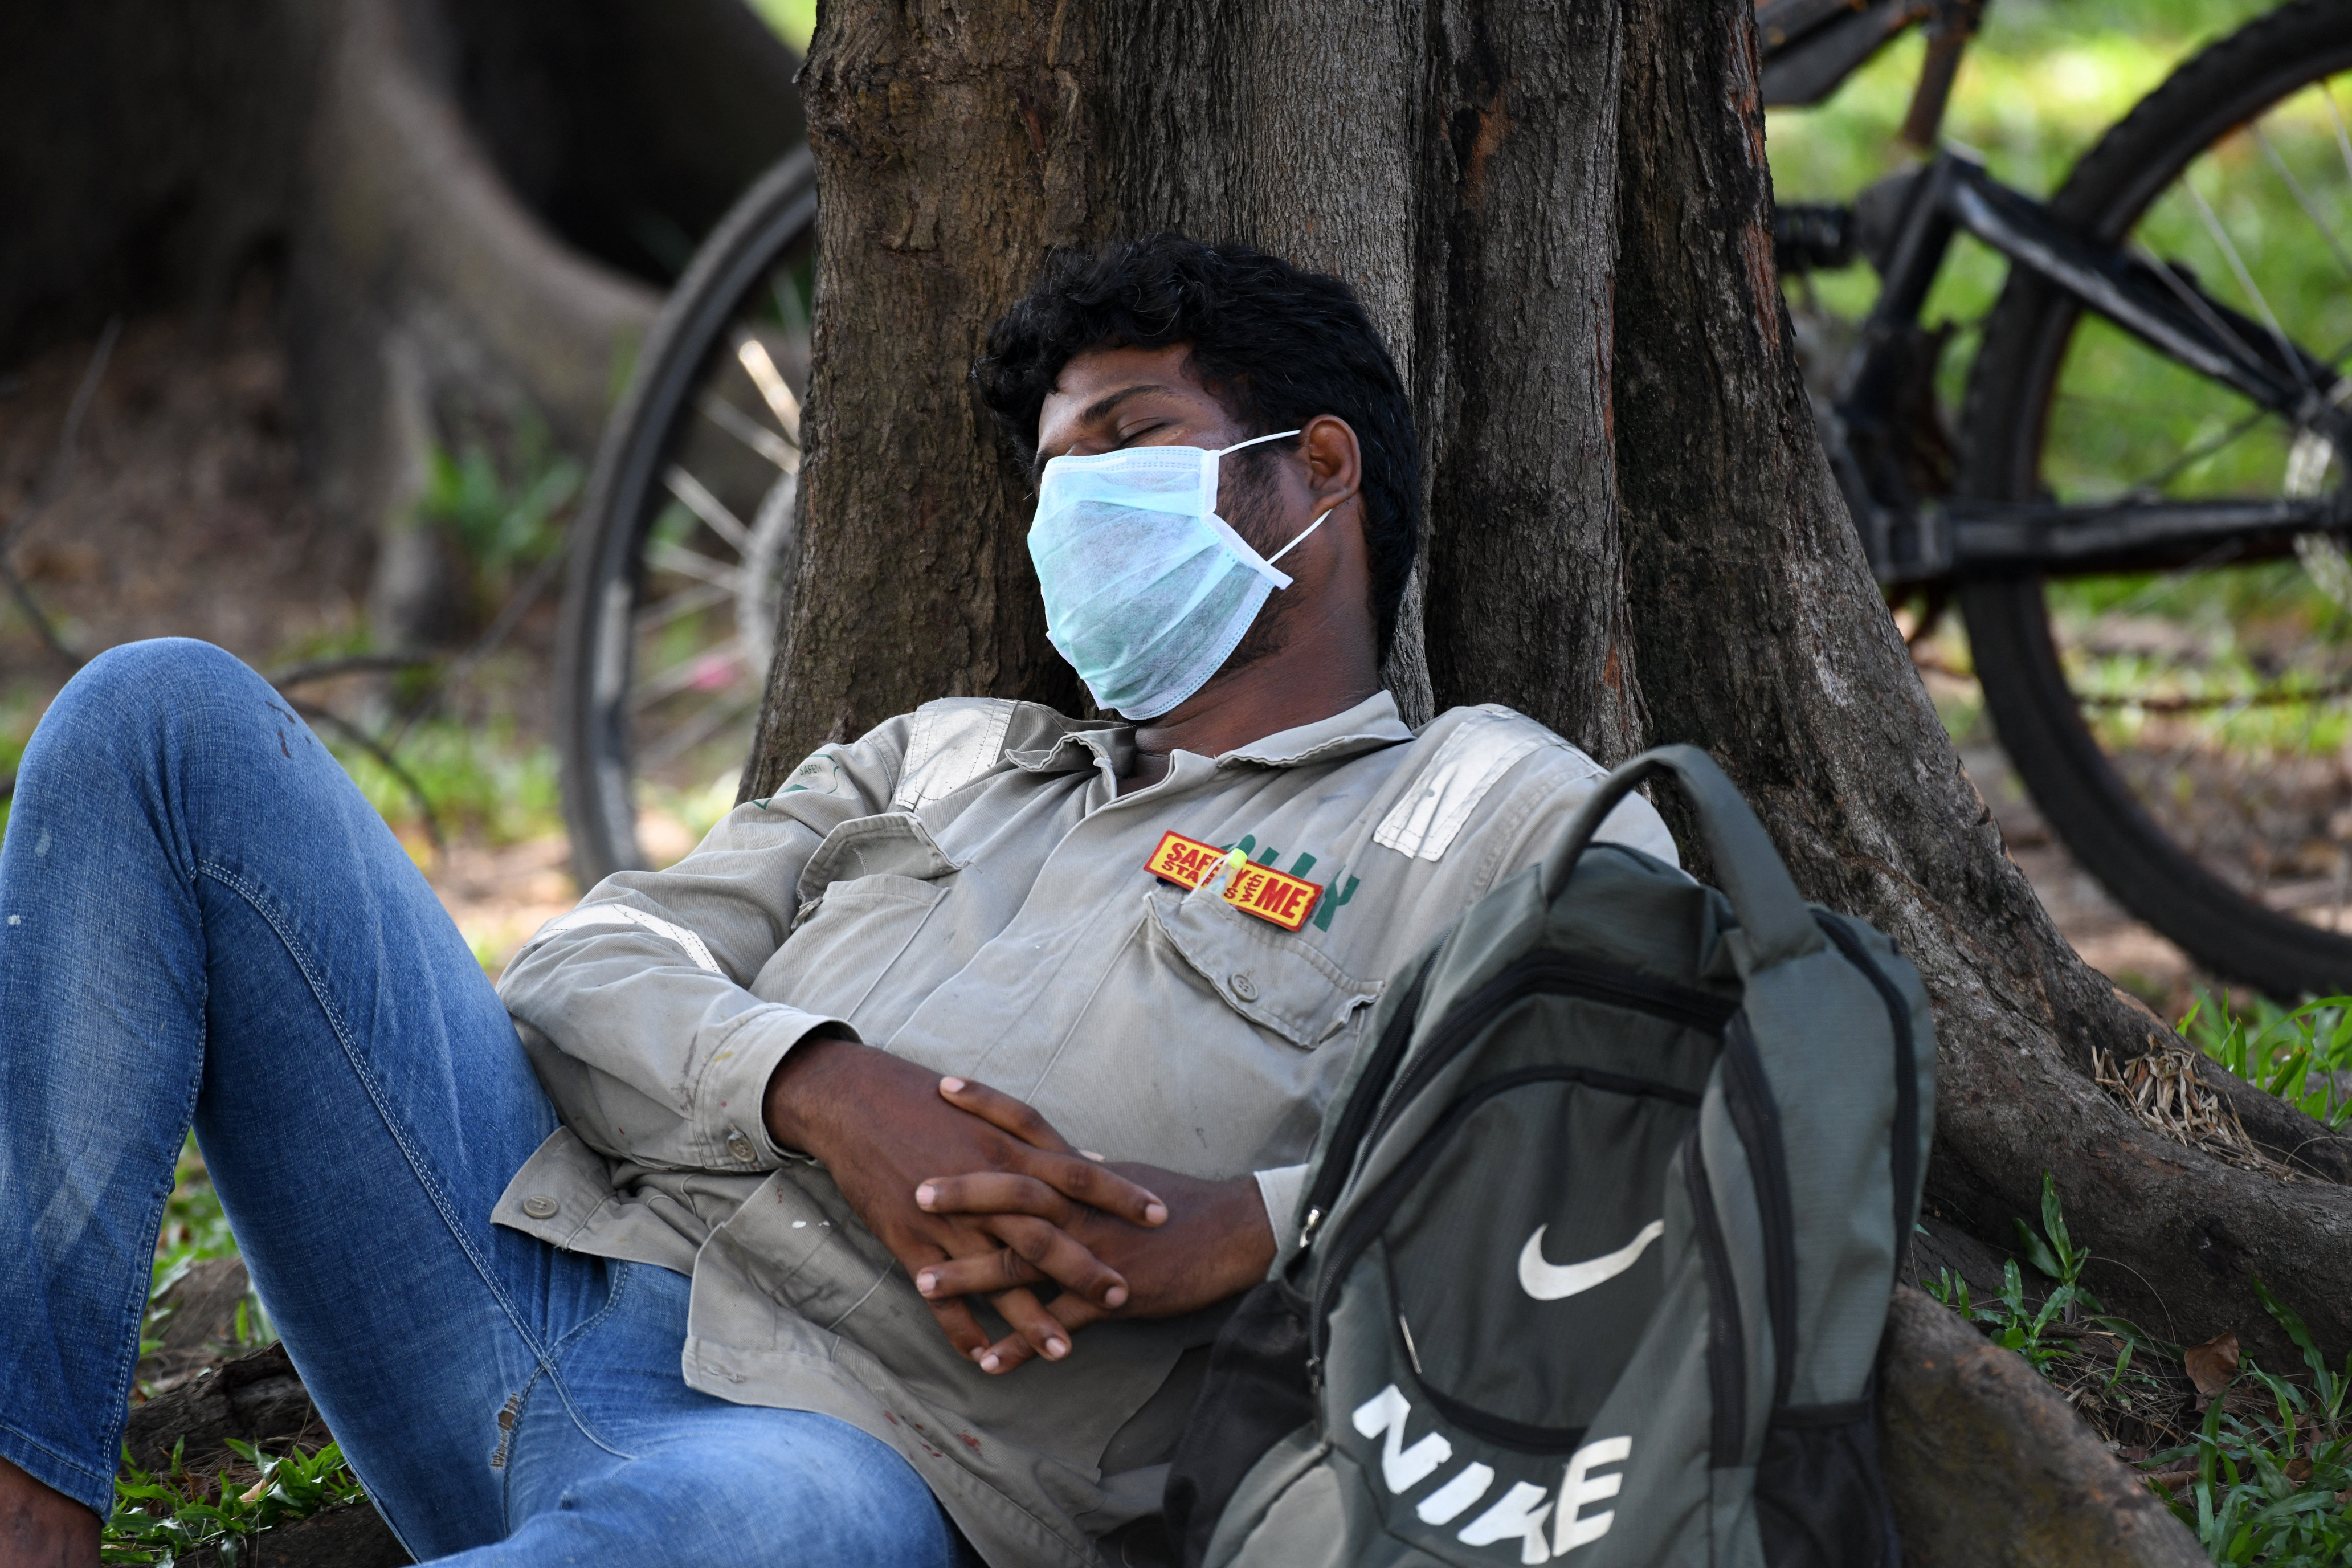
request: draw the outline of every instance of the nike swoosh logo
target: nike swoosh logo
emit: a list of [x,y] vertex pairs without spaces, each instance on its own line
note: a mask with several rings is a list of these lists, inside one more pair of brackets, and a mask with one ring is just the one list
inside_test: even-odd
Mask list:
[[1529,1237],[1518,1258],[1518,1280],[1528,1295],[1539,1301],[1561,1300],[1588,1290],[1629,1269],[1664,1230],[1663,1219],[1651,1221],[1624,1247],[1601,1257],[1565,1265],[1550,1265],[1542,1255],[1541,1242],[1547,1226],[1540,1226]]

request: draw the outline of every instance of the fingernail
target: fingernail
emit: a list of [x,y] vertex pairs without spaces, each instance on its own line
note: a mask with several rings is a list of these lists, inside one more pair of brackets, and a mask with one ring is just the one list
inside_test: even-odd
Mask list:
[[967,1086],[965,1080],[955,1077],[945,1077],[940,1081],[940,1087],[943,1091],[950,1093],[958,1093],[965,1089]]
[[974,1347],[966,1352],[970,1358],[978,1363],[986,1353],[985,1347]]
[[999,1358],[992,1352],[982,1354],[980,1364],[984,1371],[992,1373],[1000,1370]]
[[1067,1353],[1068,1346],[1066,1341],[1055,1338],[1047,1340],[1045,1352],[1049,1359],[1059,1360]]
[[917,1187],[915,1195],[918,1205],[929,1209],[936,1200],[936,1189],[932,1184],[926,1183]]
[[1078,1152],[1087,1159],[1097,1163],[1107,1163],[1107,1156],[1092,1151],[1079,1150]]
[[1156,1226],[1163,1223],[1167,1220],[1169,1212],[1164,1204],[1155,1200],[1147,1204],[1144,1213],[1147,1224]]
[[936,1289],[936,1275],[927,1271],[919,1275],[916,1281],[919,1293],[927,1297],[932,1295]]
[[1105,1304],[1114,1309],[1122,1306],[1129,1297],[1126,1287],[1115,1285],[1107,1291],[1104,1298]]

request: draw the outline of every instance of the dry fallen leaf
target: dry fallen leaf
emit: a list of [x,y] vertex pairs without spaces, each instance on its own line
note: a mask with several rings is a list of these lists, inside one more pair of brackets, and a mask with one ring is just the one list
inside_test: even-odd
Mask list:
[[2197,1390],[2200,1410],[2225,1389],[2241,1363],[2239,1342],[2234,1331],[2226,1331],[2205,1342],[2187,1348],[2183,1352],[2183,1364]]
[[2296,1456],[2289,1460],[2283,1468],[2283,1472],[2286,1479],[2294,1484],[2300,1486],[2310,1479],[2315,1468],[2313,1460],[2306,1456]]
[[250,1503],[258,1501],[268,1490],[271,1482],[268,1477],[264,1477],[256,1482],[252,1488],[240,1494],[240,1501]]

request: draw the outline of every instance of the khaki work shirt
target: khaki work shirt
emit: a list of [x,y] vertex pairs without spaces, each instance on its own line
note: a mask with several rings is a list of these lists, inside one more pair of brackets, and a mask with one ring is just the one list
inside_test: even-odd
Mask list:
[[[1069,1357],[992,1377],[955,1353],[903,1269],[854,1216],[823,1168],[774,1144],[760,1118],[764,1085],[790,1048],[815,1030],[841,1034],[1027,1100],[1074,1145],[1213,1180],[1257,1174],[1279,1237],[1291,1233],[1302,1161],[1390,978],[1501,879],[1541,858],[1603,770],[1536,722],[1498,707],[1455,709],[1413,733],[1383,692],[1341,713],[1212,758],[1177,751],[1160,782],[1120,796],[1116,781],[1133,758],[1132,729],[1001,700],[944,700],[815,752],[775,796],[735,808],[688,857],[666,871],[617,873],[538,934],[505,972],[500,994],[565,1124],[516,1175],[493,1217],[564,1248],[667,1267],[694,1279],[682,1371],[689,1385],[733,1402],[827,1412],[904,1454],[991,1564],[1098,1566],[1097,1538],[1158,1508],[1168,1461],[1223,1308],[1173,1320],[1106,1321],[1078,1332]],[[1170,830],[1321,886],[1297,932],[1235,909],[1216,882],[1188,891],[1145,869]],[[1601,833],[1673,862],[1675,847],[1651,806],[1629,796]]]

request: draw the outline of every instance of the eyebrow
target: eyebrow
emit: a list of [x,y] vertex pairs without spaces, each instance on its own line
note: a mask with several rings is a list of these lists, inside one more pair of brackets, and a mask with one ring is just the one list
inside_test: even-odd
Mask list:
[[[1136,384],[1105,395],[1081,410],[1076,421],[1082,426],[1093,424],[1106,417],[1126,400],[1144,394],[1167,390],[1163,384]],[[1050,456],[1041,446],[1033,458],[1030,473],[1034,483]]]

